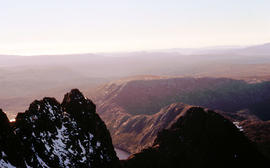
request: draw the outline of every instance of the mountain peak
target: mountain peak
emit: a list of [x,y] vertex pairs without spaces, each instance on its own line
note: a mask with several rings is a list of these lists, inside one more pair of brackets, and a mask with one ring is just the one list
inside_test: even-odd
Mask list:
[[83,94],[78,90],[80,89],[72,89],[71,91],[66,94],[65,94],[63,102],[68,102],[77,100],[75,101],[84,101],[82,100],[86,99]]
[[96,106],[91,100],[87,98],[77,89],[72,89],[69,93],[65,94],[64,98],[61,105],[63,108],[63,110],[73,116],[74,118],[90,116],[91,114],[95,113],[96,107]]
[[114,150],[109,132],[104,123],[95,111],[95,106],[92,101],[84,97],[82,93],[77,89],[74,89],[66,94],[62,104],[61,104],[54,98],[50,98],[46,97],[41,100],[35,100],[25,112],[17,114],[16,121],[12,125],[9,123],[5,113],[0,110],[0,121],[5,121],[0,123],[0,167],[49,167],[100,167],[104,168],[113,167],[119,167],[119,161]]
[[6,123],[10,122],[9,121],[6,114],[1,110],[3,109],[0,109],[0,124]]

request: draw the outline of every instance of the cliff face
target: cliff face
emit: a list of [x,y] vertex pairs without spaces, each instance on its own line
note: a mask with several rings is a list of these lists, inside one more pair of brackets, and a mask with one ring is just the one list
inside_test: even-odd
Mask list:
[[181,102],[187,104],[205,107],[226,112],[236,112],[247,109],[250,113],[255,115],[262,120],[270,120],[270,115],[268,112],[270,109],[269,103],[270,99],[270,82],[266,82],[251,84],[245,82],[245,81],[222,78],[170,78],[166,79],[138,80],[140,79],[133,80],[112,82],[100,88],[96,93],[95,100],[98,106],[98,112],[103,116],[107,109],[111,109],[111,107],[121,109],[122,111],[131,115],[137,115],[144,114],[151,115],[157,113],[162,108],[176,102]]
[[[84,97],[80,91],[75,89],[66,94],[62,103],[62,105],[53,98],[45,98],[42,100],[33,102],[25,113],[19,113],[16,118],[16,122],[11,125],[8,121],[2,122],[1,129],[6,131],[7,133],[1,131],[0,136],[6,139],[1,138],[0,147],[5,152],[0,163],[2,167],[8,167],[4,164],[10,164],[17,167],[95,167],[101,167],[105,168],[114,167],[119,167],[119,161],[114,150],[109,132],[106,127],[106,126],[96,113],[96,108],[92,101]],[[14,145],[19,147],[17,149],[18,153],[14,152]],[[14,142],[9,144],[4,143],[12,140]],[[1,113],[2,118],[6,117],[4,113]],[[9,134],[11,136],[5,136],[5,134]]]
[[121,112],[116,110],[111,112],[110,115],[104,115],[103,118],[105,121],[109,121],[105,124],[110,128],[112,137],[114,141],[114,145],[121,149],[123,149],[132,153],[138,152],[147,147],[151,146],[155,139],[158,132],[172,125],[181,115],[181,113],[189,109],[191,106],[186,105],[181,103],[175,103],[161,109],[159,112],[153,115],[138,115],[132,116]]
[[267,167],[266,160],[257,150],[253,145],[235,125],[217,113],[197,107],[193,107],[188,110],[183,112],[176,122],[167,129],[160,132],[151,147],[146,149],[139,153],[133,155],[128,160],[123,162],[123,165],[128,168],[143,167],[152,168],[172,167],[170,168],[179,167],[201,167],[205,168],[214,167]]

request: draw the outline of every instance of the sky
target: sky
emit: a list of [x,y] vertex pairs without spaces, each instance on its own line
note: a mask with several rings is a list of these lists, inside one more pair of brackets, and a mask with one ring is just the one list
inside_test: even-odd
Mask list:
[[130,51],[160,49],[175,48],[193,48],[213,46],[251,45],[270,42],[270,0],[0,0],[0,54],[27,55],[80,53],[109,52]]

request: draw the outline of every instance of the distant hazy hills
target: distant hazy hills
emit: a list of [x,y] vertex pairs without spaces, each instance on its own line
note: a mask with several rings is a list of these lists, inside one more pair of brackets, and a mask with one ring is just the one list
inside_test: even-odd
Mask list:
[[[155,75],[161,75],[157,73],[169,74],[168,70],[161,71],[157,71],[157,67],[161,70],[164,67],[169,67],[178,64],[178,68],[180,68],[186,64],[194,64],[209,63],[213,62],[218,63],[232,63],[236,64],[257,63],[270,63],[270,43],[266,44],[246,47],[213,47],[196,49],[174,49],[156,50],[136,52],[108,53],[84,54],[56,55],[51,55],[29,56],[25,57],[9,55],[0,55],[0,67],[33,66],[53,66],[80,67],[77,71],[85,70],[93,74],[100,75],[94,77],[115,76],[125,76],[142,74],[146,74],[147,70],[156,73]],[[121,72],[124,68],[126,71],[119,74],[108,73],[110,69],[113,72]],[[100,70],[94,73],[93,70]],[[84,68],[88,65],[88,69]],[[165,64],[170,63],[172,64]]]
[[214,47],[196,48],[178,48],[168,49],[158,50],[156,51],[169,52],[177,52],[184,55],[189,55],[208,54],[231,54],[236,55],[234,54],[241,55],[268,55],[269,57],[270,49],[270,43],[266,43],[261,45],[248,46],[244,47],[238,46],[220,46]]

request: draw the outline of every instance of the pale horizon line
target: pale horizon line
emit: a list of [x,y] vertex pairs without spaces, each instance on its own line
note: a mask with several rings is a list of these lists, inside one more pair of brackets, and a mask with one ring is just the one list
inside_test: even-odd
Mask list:
[[86,55],[104,54],[115,54],[130,53],[134,53],[139,52],[137,53],[144,52],[161,52],[164,50],[173,50],[177,49],[188,50],[197,50],[210,49],[214,50],[231,49],[237,49],[250,47],[254,46],[258,46],[270,44],[270,40],[269,42],[259,43],[252,44],[246,45],[209,45],[198,47],[178,47],[162,48],[156,49],[158,48],[152,49],[137,49],[113,51],[109,51],[91,52],[92,51],[86,52],[65,52],[47,53],[41,54],[43,53],[37,54],[6,54],[0,53],[0,56],[14,56],[25,57],[44,56],[58,56],[77,55]]

